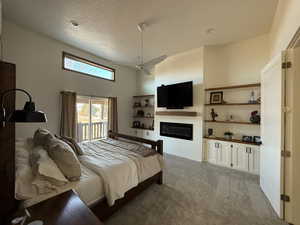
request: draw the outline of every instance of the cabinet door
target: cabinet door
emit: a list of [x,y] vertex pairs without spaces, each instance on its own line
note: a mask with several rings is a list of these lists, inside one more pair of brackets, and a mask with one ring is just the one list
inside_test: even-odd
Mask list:
[[232,160],[233,168],[236,169],[249,172],[249,165],[248,161],[249,159],[246,146],[241,144],[234,144],[232,150]]
[[216,164],[217,162],[217,150],[216,145],[217,147],[216,141],[210,140],[208,140],[207,143],[207,161],[211,163]]
[[217,164],[222,166],[229,167],[230,167],[231,161],[231,152],[230,143],[224,142],[219,142],[219,144],[217,146]]
[[256,174],[259,174],[260,166],[259,168],[260,162],[260,154],[259,147],[251,146],[252,147],[248,147],[249,163],[249,172]]

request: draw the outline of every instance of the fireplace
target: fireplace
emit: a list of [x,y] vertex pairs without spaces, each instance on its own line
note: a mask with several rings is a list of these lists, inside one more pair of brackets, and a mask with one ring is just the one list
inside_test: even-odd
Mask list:
[[179,123],[160,122],[160,135],[163,136],[171,137],[188,140],[193,140],[193,124]]

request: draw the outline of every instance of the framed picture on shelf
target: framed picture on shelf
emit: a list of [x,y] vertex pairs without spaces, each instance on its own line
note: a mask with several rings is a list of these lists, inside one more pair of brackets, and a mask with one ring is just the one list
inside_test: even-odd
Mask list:
[[217,92],[211,92],[210,95],[210,104],[222,104],[223,102],[223,92],[221,91]]

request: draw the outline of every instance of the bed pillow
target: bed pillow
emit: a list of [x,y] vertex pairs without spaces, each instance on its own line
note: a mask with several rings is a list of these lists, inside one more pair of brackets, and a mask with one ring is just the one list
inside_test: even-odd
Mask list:
[[17,139],[16,141],[15,162],[15,198],[18,200],[23,200],[35,197],[37,195],[37,191],[36,188],[32,185],[33,179],[34,181],[34,176],[32,172],[32,169],[29,163],[30,149],[27,143],[27,139]]
[[32,139],[16,139],[15,170],[15,198],[18,200],[25,200],[33,198],[41,194],[46,194],[58,190],[57,182],[53,182],[53,180],[49,180],[47,177],[39,175],[35,172],[33,170],[30,164],[30,159],[34,148]]
[[70,146],[64,142],[48,134],[47,138],[46,143],[45,145],[49,155],[56,164],[61,171],[68,180],[73,181],[79,180],[81,175],[81,170],[80,163],[76,155]]
[[49,156],[47,152],[43,147],[39,146],[33,149],[30,155],[30,164],[32,168],[33,174],[37,177],[36,182],[37,180],[44,181],[48,181],[52,184],[56,186],[61,186],[67,183],[68,181],[55,163]]
[[51,132],[45,129],[40,128],[36,130],[34,134],[33,141],[35,146],[45,146],[47,140],[49,135],[53,137],[54,137],[52,133],[51,135]]
[[83,151],[76,141],[72,138],[64,136],[59,136],[55,135],[55,137],[67,143],[73,150],[76,154],[77,155],[83,155],[84,153]]

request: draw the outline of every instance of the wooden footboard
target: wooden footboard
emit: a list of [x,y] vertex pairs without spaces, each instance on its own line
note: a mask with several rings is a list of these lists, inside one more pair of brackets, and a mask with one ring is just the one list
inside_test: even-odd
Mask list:
[[159,172],[159,173],[149,178],[141,183],[137,186],[126,192],[124,197],[121,199],[116,200],[114,205],[110,207],[111,206],[108,206],[106,198],[101,199],[100,201],[91,206],[90,207],[90,208],[97,217],[102,221],[104,221],[109,218],[112,214],[118,210],[123,206],[132,200],[139,194],[143,191],[147,189],[147,188],[155,183],[161,184],[162,182],[162,172]]
[[[123,198],[116,201],[114,205],[110,207],[108,206],[106,198],[103,199],[91,206],[90,207],[91,209],[98,218],[103,221],[113,214],[116,211],[131,200],[135,198],[137,195],[150,186],[155,183],[159,184],[163,184],[163,173],[162,171],[144,181],[137,186],[126,192],[124,197]],[[154,141],[142,138],[126,135],[117,133],[110,131],[109,132],[109,137],[114,139],[123,138],[141,143],[150,145],[152,149],[156,150],[159,154],[163,155],[163,142],[162,140]]]
[[123,138],[134,141],[144,144],[146,144],[150,145],[152,149],[156,150],[159,154],[163,155],[163,141],[161,140],[155,141],[147,139],[136,137],[118,133],[111,131],[109,131],[108,134],[109,137],[114,139]]

